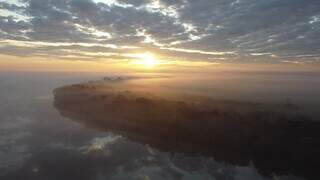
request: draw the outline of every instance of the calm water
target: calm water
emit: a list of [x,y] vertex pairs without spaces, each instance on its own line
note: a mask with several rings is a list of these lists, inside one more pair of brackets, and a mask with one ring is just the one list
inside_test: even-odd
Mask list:
[[[42,73],[0,72],[0,180],[13,180],[18,179],[29,180],[96,180],[109,179],[113,180],[128,179],[146,180],[153,179],[199,179],[236,180],[265,179],[296,180],[304,178],[291,175],[281,176],[265,177],[259,173],[253,165],[247,166],[235,166],[222,162],[217,162],[212,158],[197,156],[189,156],[182,154],[174,154],[166,152],[160,152],[156,149],[151,148],[147,145],[136,142],[132,142],[125,138],[110,132],[101,132],[77,123],[63,117],[57,112],[53,106],[52,90],[60,86],[92,80],[101,78],[107,74],[80,74]],[[230,77],[223,80],[209,82],[211,92],[215,92],[220,96],[237,95],[243,97],[246,93],[248,97],[254,87],[248,87],[248,83],[256,82],[255,86],[262,90],[257,91],[259,97],[278,94],[281,98],[285,91],[301,99],[305,96],[311,99],[309,104],[318,103],[317,89],[314,85],[318,80],[313,76],[296,76],[297,82],[290,82],[286,85],[282,83],[288,77],[281,75],[274,77],[268,76],[264,79],[256,79],[246,74],[242,79],[238,76]],[[239,89],[235,89],[231,84],[233,78],[239,83]],[[209,92],[199,85],[194,85],[199,92]],[[233,90],[223,92],[222,83],[227,90],[232,86]],[[202,84],[203,80],[196,80],[197,83]],[[214,88],[213,84],[220,85]]]

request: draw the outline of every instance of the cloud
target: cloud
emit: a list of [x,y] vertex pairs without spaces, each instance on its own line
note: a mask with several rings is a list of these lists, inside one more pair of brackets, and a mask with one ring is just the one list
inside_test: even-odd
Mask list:
[[106,154],[105,155],[109,156],[111,153],[110,149],[108,149],[108,145],[109,146],[113,144],[118,141],[121,137],[116,135],[114,136],[98,137],[93,139],[90,145],[87,145],[82,147],[81,146],[79,150],[85,154],[94,152],[98,151],[102,151]]
[[[123,46],[138,47],[147,51],[151,49],[156,53],[169,54],[177,59],[196,60],[189,53],[198,54],[197,58],[208,61],[218,55],[223,56],[219,58],[235,61],[254,61],[258,60],[277,62],[287,61],[310,62],[319,62],[320,30],[320,2],[316,0],[273,0],[269,1],[259,0],[201,0],[197,1],[189,0],[115,0],[109,1],[91,0],[22,0],[10,2],[0,1],[0,53],[5,54],[19,55],[21,51],[28,51],[30,55],[39,53],[35,47],[7,44],[8,41],[21,40],[33,43],[44,42],[40,45],[45,48],[47,44],[56,43],[60,46],[60,51],[63,51],[65,47],[63,43],[76,44],[97,44],[101,47],[107,44],[113,44],[118,47]],[[82,49],[82,53],[75,54],[76,58],[93,52]],[[54,55],[50,50],[46,51],[42,50],[42,54],[59,57],[59,53]],[[97,58],[103,53],[111,53],[107,50],[98,53]],[[59,46],[54,46],[58,52]],[[232,52],[232,57],[226,52]],[[259,57],[255,54],[265,54]]]

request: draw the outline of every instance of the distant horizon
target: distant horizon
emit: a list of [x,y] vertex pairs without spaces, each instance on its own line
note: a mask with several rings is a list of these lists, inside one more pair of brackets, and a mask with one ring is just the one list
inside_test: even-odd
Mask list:
[[259,63],[248,62],[220,63],[213,63],[200,61],[198,62],[188,62],[177,64],[167,64],[157,65],[154,67],[147,67],[139,65],[132,65],[120,62],[91,61],[75,60],[61,60],[24,57],[6,56],[0,55],[0,71],[19,71],[42,72],[48,71],[49,72],[101,72],[124,73],[181,73],[191,71],[189,72],[208,73],[218,71],[225,71],[264,72],[311,72],[316,73],[320,72],[320,63],[303,64],[297,63],[296,64],[259,62]]

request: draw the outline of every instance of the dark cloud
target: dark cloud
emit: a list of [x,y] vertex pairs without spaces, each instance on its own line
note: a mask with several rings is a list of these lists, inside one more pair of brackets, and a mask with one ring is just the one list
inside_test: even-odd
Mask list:
[[[23,39],[38,42],[105,43],[111,44],[144,47],[148,45],[159,51],[160,47],[173,48],[211,52],[232,52],[237,55],[237,59],[241,60],[245,56],[248,60],[259,58],[261,54],[268,54],[268,58],[278,61],[290,60],[290,57],[303,62],[307,61],[318,61],[320,36],[320,2],[316,0],[273,0],[269,1],[259,0],[201,0],[197,1],[189,0],[121,0],[104,2],[99,0],[25,0],[18,3],[11,3],[1,2],[0,21],[0,40],[12,40]],[[176,52],[176,58],[185,58],[192,60],[190,53]],[[209,53],[207,56],[202,58],[207,60],[213,58]]]

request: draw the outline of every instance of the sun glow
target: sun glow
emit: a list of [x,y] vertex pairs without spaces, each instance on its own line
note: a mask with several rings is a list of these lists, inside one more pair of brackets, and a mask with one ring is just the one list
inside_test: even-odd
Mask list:
[[154,54],[150,53],[151,52],[147,52],[140,54],[131,55],[129,56],[137,58],[136,60],[132,61],[133,64],[140,65],[146,68],[154,68],[156,66],[160,64],[160,60],[157,59]]
[[143,65],[147,67],[153,67],[157,65],[158,63],[159,65],[159,60],[156,59],[152,53],[144,53],[142,57],[143,61]]

